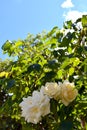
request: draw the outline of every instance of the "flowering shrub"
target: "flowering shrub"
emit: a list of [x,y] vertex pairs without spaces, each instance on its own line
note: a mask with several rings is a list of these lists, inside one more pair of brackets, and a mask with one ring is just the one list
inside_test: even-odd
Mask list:
[[[0,129],[5,130],[9,129],[10,130],[87,130],[87,16],[82,16],[82,18],[79,18],[76,22],[72,23],[72,21],[66,21],[62,29],[57,28],[59,27],[54,27],[51,31],[47,32],[43,32],[35,36],[30,34],[28,34],[27,38],[23,40],[11,41],[7,40],[3,46],[2,45],[3,52],[9,55],[9,59],[5,61],[0,60]],[[81,27],[77,26],[81,24]]]

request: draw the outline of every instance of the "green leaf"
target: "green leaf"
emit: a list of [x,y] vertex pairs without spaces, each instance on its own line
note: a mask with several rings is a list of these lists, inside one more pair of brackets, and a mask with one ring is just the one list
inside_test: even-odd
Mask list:
[[7,82],[7,89],[9,89],[15,85],[15,80],[13,79],[9,79]]
[[55,75],[56,77],[56,72],[52,71],[48,72],[46,72],[45,75],[45,77],[44,77],[46,81],[50,81],[50,80],[54,79]]
[[15,94],[12,96],[12,100],[15,100],[16,99],[16,95]]
[[29,87],[25,87],[25,92],[27,93],[29,91]]
[[61,69],[60,69],[57,74],[58,74],[58,77],[59,79],[62,78],[63,74],[63,71],[65,70]]
[[82,20],[82,23],[83,27],[87,27],[87,15],[83,15],[81,22]]
[[64,24],[64,28],[67,29],[71,29],[72,25],[72,21],[70,20],[71,21],[66,21]]
[[80,61],[79,58],[75,57],[77,58],[72,58],[73,62],[73,66],[76,67],[78,64],[79,66]]
[[58,28],[56,25],[48,34],[48,36],[50,36],[54,34]]
[[74,68],[72,66],[69,70],[69,75],[72,75],[74,72]]
[[60,125],[59,130],[73,130],[73,122],[68,120],[63,121]]
[[70,63],[70,61],[68,57],[62,64],[61,67],[63,69],[69,65]]
[[5,51],[9,49],[10,49],[11,45],[11,42],[8,40],[3,44],[2,49]]
[[27,70],[28,70],[28,72],[36,71],[40,71],[41,69],[41,65],[37,64],[32,64],[34,65],[30,65]]
[[21,40],[17,40],[19,41],[15,42],[15,47],[18,47],[23,45],[23,42]]

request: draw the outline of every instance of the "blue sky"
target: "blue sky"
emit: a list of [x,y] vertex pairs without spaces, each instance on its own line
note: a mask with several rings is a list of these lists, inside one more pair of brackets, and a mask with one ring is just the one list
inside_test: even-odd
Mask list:
[[[84,13],[87,13],[87,2],[86,0],[82,1],[84,0],[0,0],[0,48],[4,43],[7,40],[15,40],[22,39],[26,38],[28,33],[36,34],[42,32],[43,30],[47,30],[47,31],[51,30],[54,26],[59,26],[57,27],[62,28],[63,23],[65,20],[72,19],[74,22],[75,18],[76,18],[80,16]],[[1,48],[0,51],[0,58],[6,58],[6,56],[3,56],[2,53]],[[74,17],[71,17],[72,16]]]

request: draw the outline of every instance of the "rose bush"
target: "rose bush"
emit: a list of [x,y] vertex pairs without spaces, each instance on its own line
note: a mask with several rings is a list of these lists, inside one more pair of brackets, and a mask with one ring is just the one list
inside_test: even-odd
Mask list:
[[[4,61],[0,60],[0,129],[3,130],[35,130],[78,130],[87,129],[87,16],[85,14],[75,22],[69,21],[65,22],[62,29],[57,28],[59,27],[54,27],[51,31],[47,32],[43,32],[35,36],[31,34],[28,34],[27,38],[23,40],[17,40],[11,41],[7,40],[2,47],[4,53],[8,54],[9,58]],[[81,26],[82,27],[78,26],[80,22]]]

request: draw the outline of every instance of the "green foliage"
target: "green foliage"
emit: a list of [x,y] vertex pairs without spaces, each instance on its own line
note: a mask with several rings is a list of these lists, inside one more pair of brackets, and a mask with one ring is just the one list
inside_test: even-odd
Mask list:
[[[20,40],[11,42],[7,40],[5,44],[2,46],[3,52],[8,54],[11,57],[15,58],[17,60],[10,60],[10,57],[8,60],[4,61],[0,60],[0,116],[0,129],[5,130],[8,128],[11,130],[30,130],[41,130],[45,129],[50,130],[85,130],[87,126],[87,16],[83,15],[82,19],[78,19],[74,24],[70,21],[65,22],[63,29],[61,31],[58,27],[54,27],[50,32],[42,32],[41,34],[37,34],[36,36],[29,34],[25,40]],[[78,96],[75,101],[70,104],[70,105],[66,107],[60,102],[55,102],[53,99],[51,102],[51,107],[52,113],[43,118],[41,122],[36,125],[28,123],[25,122],[23,118],[21,118],[21,111],[19,105],[19,104],[22,100],[22,98],[31,95],[34,90],[38,90],[43,85],[47,82],[56,82],[63,81],[67,78],[70,82],[74,82],[79,92]],[[82,28],[78,27],[79,22],[83,23],[82,24]]]

